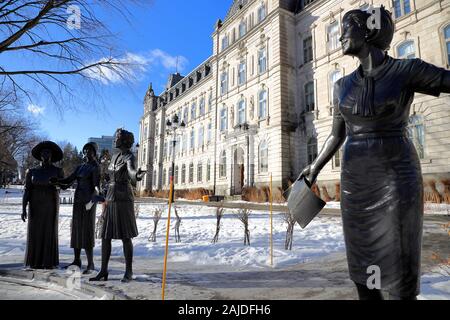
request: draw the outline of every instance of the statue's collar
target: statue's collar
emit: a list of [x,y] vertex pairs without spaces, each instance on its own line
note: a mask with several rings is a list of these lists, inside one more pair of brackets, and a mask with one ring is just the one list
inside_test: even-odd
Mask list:
[[[369,77],[374,79],[376,80],[382,77],[390,67],[392,64],[393,60],[387,53],[383,61],[380,65],[375,68]],[[357,80],[363,80],[368,77],[365,77],[362,68],[361,64],[356,71],[355,73]]]

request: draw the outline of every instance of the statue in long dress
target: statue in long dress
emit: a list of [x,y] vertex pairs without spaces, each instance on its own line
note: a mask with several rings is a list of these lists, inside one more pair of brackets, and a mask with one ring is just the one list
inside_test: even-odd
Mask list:
[[59,192],[57,188],[49,182],[51,178],[62,178],[64,175],[62,169],[52,164],[63,159],[63,153],[60,147],[56,143],[49,141],[44,141],[35,146],[32,151],[33,157],[41,162],[38,167],[28,170],[26,174],[22,210],[22,219],[25,223],[28,218],[27,242],[25,258],[25,266],[34,269],[51,269],[56,268],[59,264],[58,235],[59,201]]
[[[337,81],[334,91],[334,110],[332,131],[315,161],[302,171],[302,175],[313,183],[322,169],[344,143],[341,170],[341,206],[348,264],[351,279],[355,282],[360,299],[383,299],[381,289],[388,291],[391,299],[415,299],[420,292],[420,263],[423,219],[423,185],[420,161],[413,143],[406,134],[411,105],[416,92],[435,96],[450,92],[450,71],[435,66],[418,59],[394,59],[386,53],[392,41],[395,27],[390,12],[381,7],[379,11],[381,24],[378,28],[369,28],[370,14],[360,10],[349,11],[343,16],[341,41],[344,54],[356,57],[361,61],[357,70]],[[374,269],[380,271],[381,288],[373,289],[367,286]]]

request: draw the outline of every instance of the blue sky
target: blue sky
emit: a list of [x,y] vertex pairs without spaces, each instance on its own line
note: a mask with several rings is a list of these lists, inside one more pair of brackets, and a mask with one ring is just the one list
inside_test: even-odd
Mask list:
[[[68,141],[81,148],[88,138],[104,135],[112,135],[117,127],[123,127],[135,133],[136,139],[139,131],[138,126],[143,109],[143,98],[150,82],[157,93],[162,92],[169,74],[175,72],[176,57],[178,56],[179,70],[184,75],[208,58],[212,53],[212,42],[211,35],[214,29],[214,25],[218,18],[224,18],[233,0],[153,0],[151,5],[145,8],[129,6],[129,10],[133,13],[131,24],[126,23],[122,18],[114,14],[105,16],[106,21],[112,31],[118,35],[117,45],[127,54],[135,58],[145,61],[145,70],[139,70],[138,81],[129,86],[118,83],[98,84],[98,90],[102,92],[104,97],[104,109],[93,105],[76,105],[77,111],[65,110],[62,115],[57,113],[48,101],[37,96],[32,105],[28,105],[29,112],[40,125],[41,132],[49,138],[55,141]],[[17,58],[14,62],[14,67],[20,67],[21,63]]]

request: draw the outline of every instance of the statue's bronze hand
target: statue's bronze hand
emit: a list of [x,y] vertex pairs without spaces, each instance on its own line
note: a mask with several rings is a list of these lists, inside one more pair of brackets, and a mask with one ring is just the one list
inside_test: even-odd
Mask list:
[[318,174],[313,168],[311,165],[308,165],[302,172],[299,177],[298,179],[302,178],[300,177],[304,177],[312,184],[314,184],[317,178]]
[[21,218],[23,222],[26,222],[27,217],[27,213],[26,209],[23,209],[23,214],[22,212]]

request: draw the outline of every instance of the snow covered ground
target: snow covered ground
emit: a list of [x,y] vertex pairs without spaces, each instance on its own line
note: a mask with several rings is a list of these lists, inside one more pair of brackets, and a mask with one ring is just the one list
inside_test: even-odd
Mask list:
[[[270,219],[268,211],[251,211],[249,223],[251,246],[244,246],[244,227],[237,217],[235,209],[226,209],[222,222],[218,243],[212,244],[216,228],[215,208],[195,205],[183,205],[177,207],[178,213],[182,220],[180,228],[181,243],[175,243],[174,233],[175,217],[172,210],[170,238],[169,261],[189,262],[200,265],[228,265],[241,269],[267,268],[270,264],[269,249]],[[332,216],[322,216],[314,220],[304,231],[299,226],[295,226],[293,246],[292,252],[284,249],[284,244],[287,226],[283,218],[283,214],[274,212],[273,227],[274,267],[284,268],[327,255],[331,253],[344,252],[345,248],[340,217]],[[22,191],[18,189],[8,189],[8,194],[1,188],[0,193],[0,265],[2,257],[11,256],[23,257],[25,250],[27,224],[20,220]],[[164,255],[167,214],[167,204],[140,204],[138,219],[139,236],[133,240],[135,256],[162,259]],[[420,299],[450,299],[450,270],[438,270],[422,277],[423,292]],[[72,205],[60,205],[59,234],[60,253],[71,255],[70,242],[70,230]],[[164,209],[163,217],[159,222],[156,242],[150,242],[148,239],[153,229],[153,213],[156,208]],[[112,255],[122,256],[122,246],[120,241],[114,241]],[[100,240],[96,241],[95,255],[100,256]],[[60,196],[72,197],[69,190]],[[329,207],[337,207],[337,203],[331,203]],[[98,206],[98,215],[102,209]]]
[[[244,227],[238,219],[234,209],[226,209],[222,220],[218,243],[211,244],[216,228],[215,208],[211,208],[204,206],[184,205],[176,208],[182,220],[180,228],[181,243],[175,243],[174,234],[175,216],[172,211],[170,246],[170,252],[169,259],[176,261],[190,261],[197,264],[227,264],[239,267],[264,267],[270,263],[269,256],[270,251],[269,246],[270,222],[269,213],[262,211],[252,211],[249,220],[251,246],[244,246]],[[273,226],[274,266],[283,266],[296,264],[331,253],[344,250],[344,244],[340,217],[324,217],[313,221],[307,229],[303,230],[297,225],[294,232],[294,243],[292,252],[284,249],[284,244],[287,226],[281,213],[274,213],[273,220]],[[167,215],[167,205],[141,204],[139,209],[138,224],[139,236],[134,239],[135,255],[155,258],[164,256]],[[22,195],[20,190],[10,190],[6,196],[4,190],[0,190],[0,260],[2,255],[23,255],[25,249],[26,231],[26,224],[21,221],[20,216],[21,208],[20,204]],[[61,254],[71,254],[70,243],[70,229],[72,209],[72,205],[61,205],[60,209],[59,230],[59,238],[60,250]],[[164,213],[158,225],[156,243],[149,242],[148,238],[153,229],[153,213],[156,207],[163,209]],[[112,255],[122,256],[122,247],[120,241],[114,241]],[[100,240],[97,240],[96,254],[100,254]],[[65,192],[60,195],[70,197],[69,193]],[[98,205],[98,215],[102,209]]]

